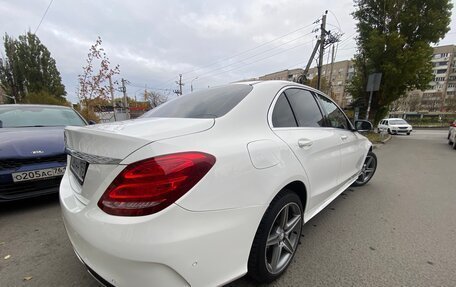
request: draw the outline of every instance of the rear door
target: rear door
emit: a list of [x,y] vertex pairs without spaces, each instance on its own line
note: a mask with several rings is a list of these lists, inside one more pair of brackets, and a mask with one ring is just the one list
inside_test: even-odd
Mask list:
[[341,162],[341,167],[339,175],[339,184],[343,185],[349,181],[355,179],[358,175],[365,157],[365,149],[361,147],[362,142],[358,138],[349,120],[340,108],[330,99],[321,95],[317,95],[323,108],[326,113],[329,124],[332,129],[337,135],[337,141],[339,142]]
[[272,111],[271,124],[273,131],[290,147],[301,164],[310,182],[309,211],[320,205],[337,189],[340,164],[339,136],[335,130],[324,128],[326,124],[325,119],[312,93],[306,90],[298,88],[289,88],[282,92],[277,98],[274,107]]

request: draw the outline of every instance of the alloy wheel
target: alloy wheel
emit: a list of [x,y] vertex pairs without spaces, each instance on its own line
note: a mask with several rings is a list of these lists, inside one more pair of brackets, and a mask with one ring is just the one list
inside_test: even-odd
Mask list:
[[287,267],[297,248],[299,242],[302,225],[302,215],[300,207],[296,203],[292,202],[284,206],[277,215],[269,232],[265,249],[265,259],[266,267],[271,274],[276,274],[281,272]]
[[357,180],[356,181],[357,184],[361,185],[369,181],[373,175],[376,169],[376,159],[373,155],[369,154],[368,154],[363,165],[361,172]]

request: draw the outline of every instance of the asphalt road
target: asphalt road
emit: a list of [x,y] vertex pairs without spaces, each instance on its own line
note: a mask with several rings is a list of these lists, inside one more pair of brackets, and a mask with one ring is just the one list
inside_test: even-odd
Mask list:
[[[323,211],[304,226],[301,244],[293,263],[285,274],[270,286],[456,286],[456,180],[456,152],[447,145],[446,130],[418,130],[410,136],[395,136],[386,144],[375,150],[379,159],[378,170],[371,182],[364,187],[348,189]],[[64,230],[57,195],[36,200],[0,205],[0,286],[98,286],[86,272],[74,255]],[[228,285],[234,287],[257,286],[246,278],[242,278]]]

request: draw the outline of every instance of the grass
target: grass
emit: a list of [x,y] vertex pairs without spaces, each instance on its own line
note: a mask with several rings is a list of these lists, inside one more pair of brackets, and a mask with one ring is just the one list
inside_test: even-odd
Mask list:
[[382,143],[382,140],[386,139],[387,135],[383,135],[378,133],[372,132],[363,133],[363,135],[367,137],[372,143]]

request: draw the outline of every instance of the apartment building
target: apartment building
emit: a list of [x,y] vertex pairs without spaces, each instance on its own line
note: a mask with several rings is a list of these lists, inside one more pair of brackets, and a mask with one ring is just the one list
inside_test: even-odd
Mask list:
[[[331,64],[327,64],[322,66],[322,77],[325,78],[328,84],[328,91],[323,91],[330,95],[343,109],[352,103],[353,97],[346,91],[346,87],[349,82],[352,78],[355,71],[353,62],[349,60],[345,60],[343,61],[335,62]],[[312,79],[318,75],[318,71],[317,66],[313,68],[309,69],[308,75],[308,79]]]
[[431,62],[432,63],[433,79],[429,84],[429,88],[425,91],[415,90],[408,92],[406,96],[393,103],[392,108],[393,111],[415,112],[416,111],[442,112],[449,111],[456,111],[456,45],[448,45],[436,47],[435,46]]
[[[352,101],[351,95],[346,92],[346,86],[351,78],[352,78],[355,70],[351,61],[345,60],[346,61],[335,62],[332,64],[323,65],[322,70],[322,75],[326,80],[328,84],[328,89],[323,91],[329,95],[343,108],[349,105]],[[283,80],[297,82],[299,78],[303,74],[304,70],[300,68],[296,69],[286,70],[276,72],[259,77],[258,80]],[[307,77],[310,80],[317,76],[317,67],[309,69]]]
[[280,80],[297,82],[299,77],[303,74],[303,69],[297,68],[299,69],[285,70],[277,72],[276,72],[262,76],[259,77],[258,80]]

